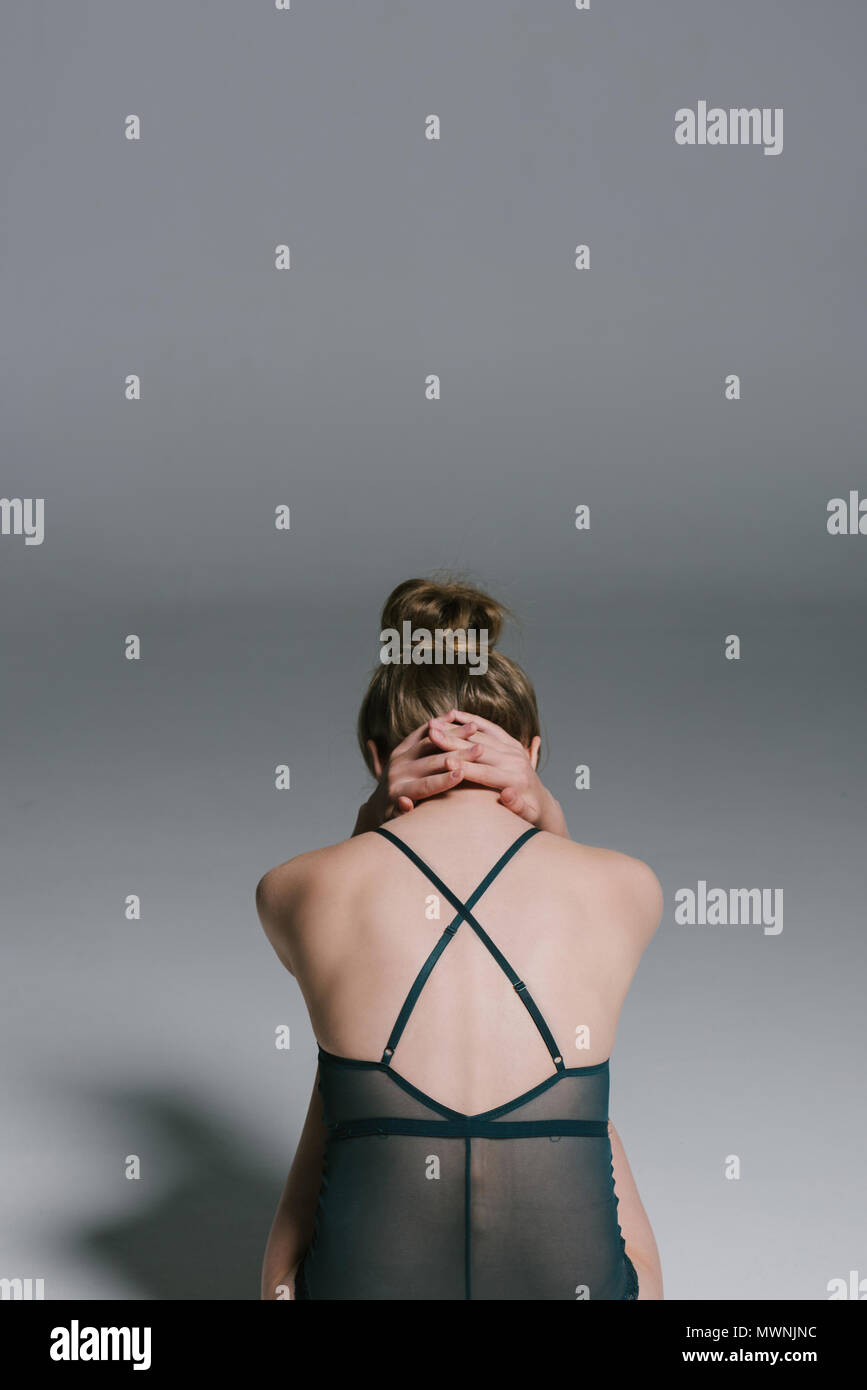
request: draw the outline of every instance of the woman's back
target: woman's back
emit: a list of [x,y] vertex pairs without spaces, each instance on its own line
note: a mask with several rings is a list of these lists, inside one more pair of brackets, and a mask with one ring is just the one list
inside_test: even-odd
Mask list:
[[618,1226],[608,1127],[608,1062],[620,1009],[640,956],[659,918],[659,887],[650,869],[633,859],[530,829],[483,788],[461,788],[428,802],[383,828],[283,865],[268,888],[286,904],[276,947],[299,981],[319,1045],[319,1087],[328,1139],[314,1239],[298,1276],[299,1298],[630,1298],[637,1292]]

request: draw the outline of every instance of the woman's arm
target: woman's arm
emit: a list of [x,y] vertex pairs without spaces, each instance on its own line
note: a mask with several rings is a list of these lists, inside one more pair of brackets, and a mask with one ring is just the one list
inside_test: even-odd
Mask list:
[[319,1077],[318,1068],[305,1122],[287,1180],[277,1208],[266,1246],[261,1279],[261,1300],[294,1299],[294,1280],[298,1266],[312,1239],[315,1213],[318,1201],[325,1148],[326,1133],[321,1113],[321,1105],[317,1090]]
[[615,1190],[618,1200],[618,1217],[627,1252],[637,1272],[639,1284],[639,1300],[660,1300],[664,1299],[661,1266],[657,1246],[649,1220],[643,1206],[620,1138],[613,1124],[609,1121],[609,1133],[612,1151]]

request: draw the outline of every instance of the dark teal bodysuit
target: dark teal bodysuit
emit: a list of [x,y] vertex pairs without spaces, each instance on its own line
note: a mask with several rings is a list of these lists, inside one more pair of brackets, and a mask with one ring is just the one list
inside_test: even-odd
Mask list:
[[[639,1282],[620,1232],[608,1124],[609,1063],[570,1068],[527,987],[472,914],[473,907],[514,854],[538,831],[531,827],[512,844],[464,904],[406,843],[385,828],[377,831],[406,853],[457,911],[415,978],[379,1061],[350,1060],[319,1049],[320,1089],[327,1140],[314,1236],[296,1275],[295,1299],[346,1300],[636,1300]],[[510,980],[546,1044],[555,1069],[553,1075],[529,1091],[490,1111],[468,1116],[439,1103],[404,1079],[392,1066],[395,1048],[428,977],[464,920],[479,937]]]

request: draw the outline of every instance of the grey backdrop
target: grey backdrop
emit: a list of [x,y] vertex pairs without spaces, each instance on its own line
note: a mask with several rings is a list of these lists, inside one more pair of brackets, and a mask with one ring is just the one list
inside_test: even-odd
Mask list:
[[[45,543],[2,535],[4,1056],[0,1277],[44,1277],[47,1297],[257,1298],[260,1254],[310,1094],[316,1050],[296,986],[273,957],[254,915],[254,883],[273,863],[348,835],[369,783],[354,746],[354,717],[377,647],[379,605],[395,582],[445,565],[463,569],[516,608],[524,624],[506,645],[536,680],[548,750],[544,773],[578,838],[650,861],[665,887],[665,917],[628,998],[613,1059],[612,1108],[659,1242],[668,1298],[825,1298],[828,1280],[867,1270],[863,1085],[865,537],[827,535],[827,499],[867,485],[864,462],[864,5],[797,0],[628,0],[577,13],[568,0],[295,0],[287,14],[262,1],[57,3],[4,6],[0,50],[3,495],[46,498]],[[785,108],[784,153],[675,146],[674,111],[698,102]],[[785,930],[676,926],[673,894],[703,877],[720,887],[783,887]],[[742,401],[723,399],[728,372],[742,375]],[[124,920],[126,894],[142,895],[142,921]],[[142,636],[142,661],[123,659],[126,634]],[[273,768],[289,763],[292,791],[274,791]],[[574,790],[573,768],[590,763],[592,790]],[[129,372],[142,376],[142,401],[123,400]],[[278,1024],[292,1024],[292,1051],[274,1050]],[[142,1181],[124,1180],[123,1159],[141,1155]],[[727,634],[741,635],[742,660],[723,660]],[[442,401],[423,398],[430,372],[442,374]],[[142,117],[140,143],[122,136],[129,112]],[[274,269],[274,247],[291,245],[292,270]],[[443,121],[438,144],[422,138],[428,113]],[[574,508],[591,505],[592,530],[575,531]],[[572,268],[579,242],[591,245],[591,270]],[[291,506],[291,532],[273,529],[278,504]],[[722,1176],[730,1153],[742,1159],[740,1182]]]

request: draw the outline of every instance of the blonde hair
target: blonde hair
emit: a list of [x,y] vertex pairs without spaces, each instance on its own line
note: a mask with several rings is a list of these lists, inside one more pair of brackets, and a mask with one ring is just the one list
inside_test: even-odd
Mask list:
[[442,716],[453,706],[496,722],[526,747],[540,732],[536,696],[530,680],[520,666],[494,648],[510,610],[483,591],[459,579],[411,578],[398,585],[386,600],[381,617],[381,630],[394,629],[402,633],[404,621],[416,628],[487,631],[487,671],[473,674],[467,664],[380,664],[375,668],[360,709],[357,730],[359,744],[368,769],[376,775],[367,741],[373,739],[383,761],[402,740],[431,717]]

